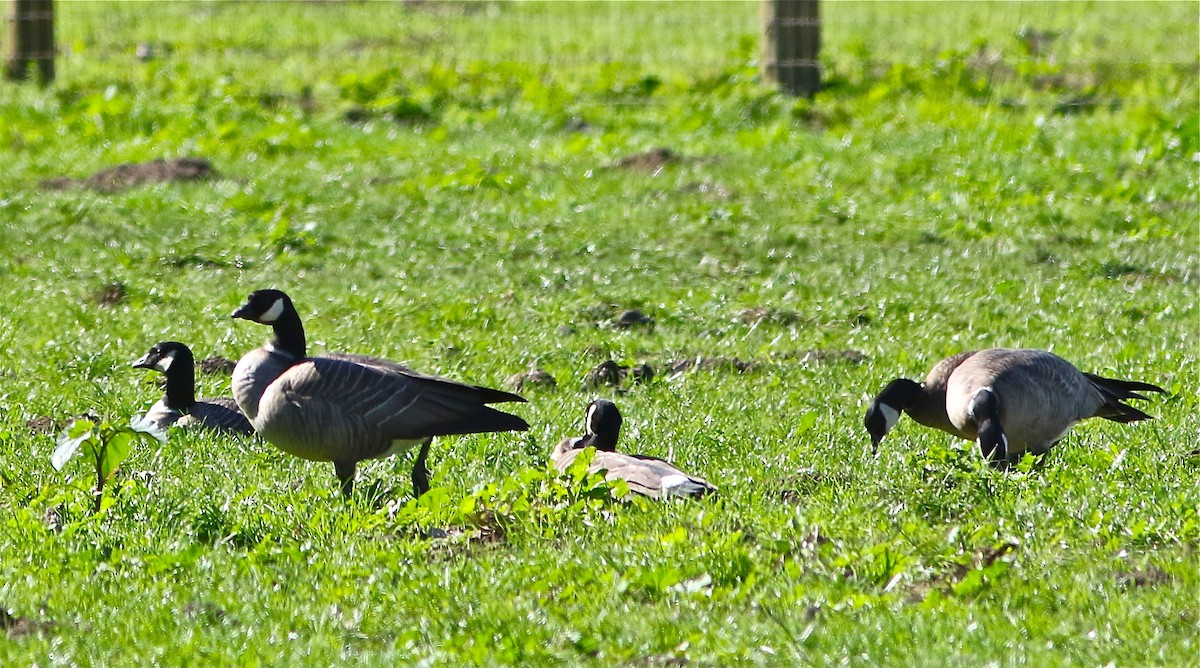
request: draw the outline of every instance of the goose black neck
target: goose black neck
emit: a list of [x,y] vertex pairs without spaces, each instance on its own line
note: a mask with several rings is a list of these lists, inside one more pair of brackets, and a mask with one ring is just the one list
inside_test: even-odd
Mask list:
[[168,370],[165,374],[166,384],[165,402],[168,408],[185,411],[195,404],[195,384],[194,361],[192,356],[177,355]]
[[923,390],[922,386],[914,381],[907,379],[895,379],[880,394],[878,398],[880,402],[901,410],[908,410],[914,407],[920,400]]
[[602,451],[615,452],[618,439],[619,432],[611,433],[598,433],[586,435],[580,445],[580,447],[585,447],[592,446],[598,451]]
[[282,314],[272,324],[274,334],[273,347],[298,359],[306,358],[306,341],[304,329],[299,316],[293,307],[289,304]]

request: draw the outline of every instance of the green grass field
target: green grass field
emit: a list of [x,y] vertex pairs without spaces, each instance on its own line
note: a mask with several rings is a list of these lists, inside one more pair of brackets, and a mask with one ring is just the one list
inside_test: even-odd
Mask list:
[[[1198,35],[1196,3],[823,3],[826,90],[809,102],[777,95],[756,76],[758,3],[223,3],[59,3],[59,78],[51,87],[0,85],[0,399],[0,627],[0,665],[1119,665],[1195,665],[1200,646],[1199,445]],[[343,503],[330,466],[301,462],[262,442],[175,431],[167,445],[138,444],[92,514],[93,472],[81,457],[54,471],[55,431],[86,412],[122,423],[162,396],[152,373],[128,368],[156,340],[183,340],[201,357],[238,357],[267,338],[267,329],[228,317],[251,289],[288,290],[306,322],[310,348],[375,353],[432,373],[494,387],[535,365],[557,377],[558,387],[524,389],[529,433],[439,438],[432,449],[433,492],[411,501],[408,456],[360,466],[358,497]],[[967,444],[904,419],[873,458],[861,418],[871,397],[895,376],[919,379],[946,354],[994,345],[1051,349],[1090,372],[1157,383],[1170,392],[1141,407],[1160,419],[1128,426],[1096,420],[1079,425],[1039,469],[996,473]],[[694,503],[609,502],[594,481],[574,487],[546,470],[546,454],[561,437],[581,433],[584,407],[596,395],[614,399],[625,414],[624,448],[665,457],[719,485],[720,498]],[[107,189],[47,185],[126,163],[187,156],[206,157],[218,174],[210,180]],[[584,389],[585,373],[606,358],[659,371],[651,382]],[[619,331],[607,323],[628,307],[655,318],[655,327]],[[200,395],[228,394],[228,375],[198,375]],[[672,363],[700,356],[709,363],[673,376]]]

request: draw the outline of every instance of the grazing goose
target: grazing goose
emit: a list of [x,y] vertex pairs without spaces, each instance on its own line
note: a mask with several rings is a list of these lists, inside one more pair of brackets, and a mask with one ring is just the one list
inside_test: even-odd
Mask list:
[[387,360],[365,355],[335,353],[320,357],[307,357],[304,328],[290,298],[279,290],[260,290],[251,294],[245,304],[232,313],[233,317],[273,326],[274,337],[267,345],[247,353],[238,361],[233,374],[233,392],[239,406],[262,437],[285,452],[308,460],[333,462],[344,496],[352,494],[356,465],[361,460],[385,457],[421,446],[411,474],[416,497],[429,489],[426,461],[432,436],[523,430],[529,429],[524,419],[487,407],[486,403],[525,402],[519,395],[422,374]]
[[565,439],[556,446],[551,455],[551,460],[560,472],[565,472],[584,449],[591,446],[596,449],[588,470],[590,474],[605,471],[605,479],[609,481],[621,479],[626,481],[630,490],[654,499],[673,497],[696,497],[715,492],[717,488],[701,478],[688,475],[665,460],[649,456],[623,454],[615,451],[623,419],[614,403],[603,399],[596,399],[588,407],[585,420],[585,435]]
[[893,380],[873,401],[863,421],[872,438],[873,450],[898,421],[902,410],[918,422],[977,443],[984,457],[995,467],[1002,468],[1027,452],[1041,456],[1079,421],[1093,416],[1124,423],[1152,418],[1122,401],[1133,399],[1148,399],[1137,391],[1165,392],[1162,388],[1147,383],[1104,378],[1077,370],[1072,364],[1052,353],[1040,350],[997,348],[961,353],[939,362],[921,385],[906,379]]
[[173,424],[183,427],[194,425],[219,431],[248,434],[254,433],[253,427],[239,409],[234,400],[222,397],[196,399],[194,387],[195,377],[193,354],[186,345],[176,342],[160,342],[151,347],[145,355],[132,363],[132,368],[151,368],[162,372],[166,379],[166,390],[164,398],[154,404],[142,419],[161,429]]

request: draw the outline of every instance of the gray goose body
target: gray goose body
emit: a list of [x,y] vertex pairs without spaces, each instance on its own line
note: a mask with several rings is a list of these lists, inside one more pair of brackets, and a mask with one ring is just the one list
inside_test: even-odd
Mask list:
[[665,460],[651,456],[626,454],[615,451],[622,419],[615,405],[605,400],[596,400],[589,405],[585,422],[585,436],[563,439],[552,452],[551,459],[558,471],[565,472],[588,446],[596,448],[588,467],[589,473],[596,474],[603,471],[607,481],[625,480],[630,491],[655,499],[678,497],[697,497],[716,492],[716,488],[704,479],[689,475]]
[[418,496],[429,488],[425,460],[433,436],[528,429],[528,425],[520,418],[489,407],[487,403],[525,401],[517,395],[422,374],[395,363],[375,357],[338,352],[322,357],[306,357],[303,327],[290,299],[282,291],[257,291],[233,316],[274,326],[274,341],[243,356],[234,368],[233,392],[238,404],[260,435],[283,451],[308,460],[333,462],[344,494],[351,494],[356,463],[365,459],[380,458],[421,446],[413,471],[414,490]]
[[1119,422],[1132,422],[1152,417],[1122,402],[1129,399],[1147,399],[1137,391],[1164,392],[1161,388],[1147,383],[1105,378],[1082,372],[1058,355],[1042,350],[995,348],[958,354],[938,363],[921,386],[902,379],[895,380],[873,402],[864,421],[876,447],[895,423],[902,410],[921,423],[978,443],[982,453],[994,466],[1001,467],[1025,453],[1044,454],[1080,420],[1097,417]]
[[165,430],[168,426],[195,427],[228,433],[251,434],[255,431],[233,399],[222,397],[208,397],[196,399],[194,387],[195,379],[193,354],[186,345],[176,342],[161,342],[156,344],[142,357],[132,363],[133,368],[153,368],[163,373],[166,379],[166,394],[148,410],[143,419],[158,428]]

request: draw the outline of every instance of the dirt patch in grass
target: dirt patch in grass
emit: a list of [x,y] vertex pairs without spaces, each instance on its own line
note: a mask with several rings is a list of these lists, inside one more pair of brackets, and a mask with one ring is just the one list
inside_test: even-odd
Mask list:
[[540,368],[531,368],[530,370],[513,375],[507,378],[505,382],[506,386],[515,391],[521,391],[527,388],[553,388],[557,386],[557,381],[550,373]]
[[[645,329],[652,330],[657,322],[638,308],[629,308],[622,310],[617,304],[600,303],[580,310],[578,319],[596,327],[609,327],[622,330],[639,329]],[[560,331],[561,334],[574,333],[574,325],[563,325],[572,331]]]
[[4,629],[9,637],[17,637],[43,633],[51,631],[57,627],[57,623],[52,621],[42,621],[13,615],[7,610],[0,607],[0,629]]
[[58,431],[57,425],[53,418],[46,416],[37,416],[26,421],[26,427],[34,434],[49,435]]
[[738,314],[738,319],[745,324],[759,324],[763,323],[789,325],[802,322],[806,319],[799,312],[787,309],[780,309],[773,307],[760,306],[741,310]]
[[685,159],[673,150],[663,147],[656,147],[644,152],[628,155],[619,159],[614,163],[617,168],[655,175],[661,172],[666,165],[681,162]]
[[1174,580],[1169,573],[1154,565],[1147,565],[1143,567],[1118,571],[1115,582],[1124,587],[1151,587],[1170,583]]
[[215,177],[216,173],[207,159],[194,157],[186,157],[168,160],[160,159],[145,163],[127,163],[103,170],[81,180],[69,177],[57,177],[43,182],[41,187],[53,190],[62,190],[74,188],[88,188],[101,191],[109,192],[151,184],[201,181]]
[[861,364],[868,359],[866,355],[860,351],[849,349],[812,349],[808,350],[778,354],[773,356],[786,360],[798,360],[802,364],[826,365],[831,364],[851,364],[856,365]]
[[602,386],[621,387],[627,380],[637,383],[649,382],[656,374],[655,370],[649,363],[642,363],[633,367],[619,364],[612,360],[606,360],[595,367],[587,373],[583,381],[583,389],[594,389]]
[[757,362],[748,361],[735,357],[731,358],[718,356],[714,357],[696,356],[698,357],[680,359],[667,364],[666,378],[673,378],[693,370],[701,370],[744,373],[753,370],[759,366]]
[[124,300],[128,294],[124,285],[119,282],[115,282],[106,284],[95,290],[91,294],[92,300],[102,307],[112,307]]
[[698,181],[694,182],[690,182],[680,187],[678,191],[685,194],[696,194],[710,201],[727,201],[733,197],[732,191],[722,184],[708,181]]
[[653,329],[655,325],[655,320],[637,309],[628,309],[623,312],[613,321],[612,326],[617,329],[632,329],[636,328]]
[[201,620],[210,623],[221,623],[226,619],[227,615],[226,611],[218,606],[210,602],[191,602],[184,606],[181,611],[186,617]]
[[209,375],[231,375],[236,365],[234,361],[227,358],[217,356],[203,359],[195,363],[197,369],[202,373]]

